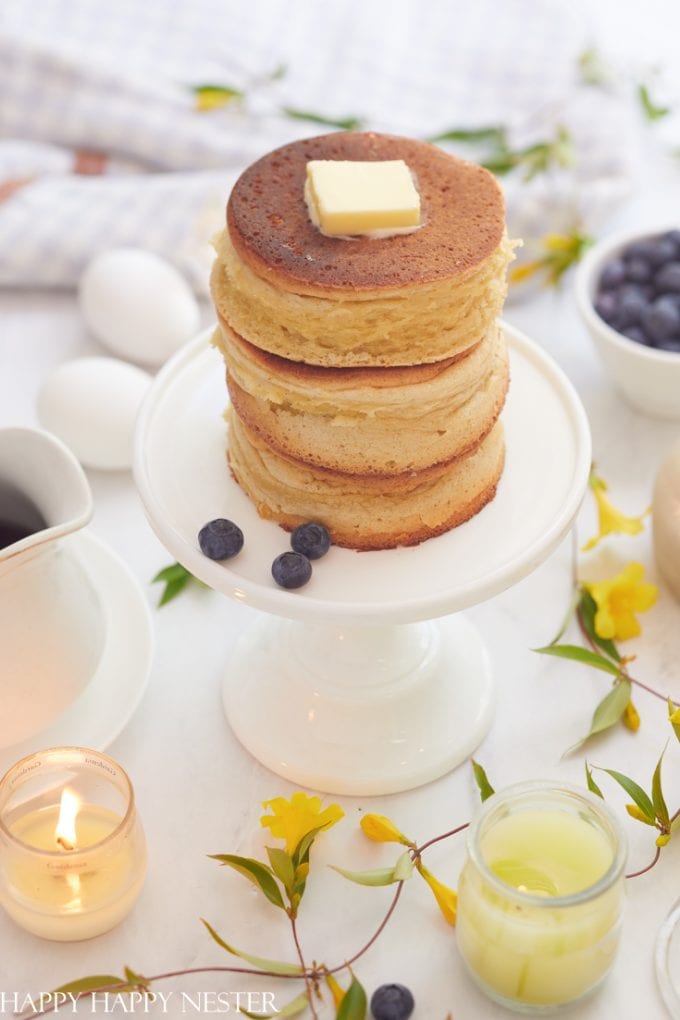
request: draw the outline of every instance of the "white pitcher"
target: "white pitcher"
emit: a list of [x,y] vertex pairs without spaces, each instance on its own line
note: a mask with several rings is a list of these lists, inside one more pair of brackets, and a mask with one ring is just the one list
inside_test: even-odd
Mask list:
[[92,677],[101,656],[105,638],[104,615],[97,593],[67,536],[88,524],[92,514],[92,495],[81,466],[66,446],[47,432],[23,428],[0,428],[0,748],[12,746],[41,732],[70,706]]

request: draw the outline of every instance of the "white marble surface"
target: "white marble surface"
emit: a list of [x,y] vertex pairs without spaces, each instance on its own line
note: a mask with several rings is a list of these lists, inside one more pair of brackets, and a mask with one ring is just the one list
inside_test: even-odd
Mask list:
[[[155,614],[157,652],[147,692],[135,717],[109,750],[132,775],[149,842],[149,877],[137,909],[117,930],[83,945],[49,944],[31,937],[0,916],[0,992],[36,993],[85,974],[119,972],[125,964],[146,975],[229,962],[203,930],[198,918],[207,917],[229,942],[264,956],[294,959],[287,923],[240,876],[219,868],[205,856],[219,851],[261,856],[266,839],[258,823],[261,801],[294,789],[253,761],[232,736],[221,712],[220,687],[233,641],[256,613],[216,594],[196,588]],[[569,597],[570,547],[569,539],[532,576],[504,594],[469,612],[489,643],[498,687],[496,722],[477,754],[496,786],[539,776],[583,782],[583,754],[561,760],[560,754],[586,730],[594,705],[606,692],[606,678],[580,666],[539,657],[529,650],[553,637]],[[413,792],[367,800],[339,797],[348,818],[318,842],[300,920],[301,941],[308,957],[334,964],[353,954],[375,929],[389,900],[390,890],[353,887],[325,866],[331,862],[355,868],[380,866],[395,860],[397,849],[369,844],[357,830],[361,811],[386,812],[420,842],[468,819],[478,801],[469,767],[464,766],[440,780]],[[560,291],[543,291],[507,308],[506,318],[549,350],[577,386],[591,421],[596,461],[617,504],[634,514],[649,503],[656,464],[680,431],[680,425],[655,421],[628,410],[605,377],[576,314],[568,278]],[[466,977],[456,951],[454,932],[442,921],[424,884],[414,880],[405,890],[396,914],[376,946],[355,966],[367,990],[385,982],[400,980],[412,987],[417,1000],[415,1020],[496,1020],[509,1014],[485,1000]],[[0,293],[0,425],[36,424],[35,395],[42,381],[56,364],[81,354],[102,352],[86,334],[72,293]],[[671,903],[680,895],[680,842],[671,842],[653,872],[630,883],[621,951],[610,979],[598,995],[569,1014],[588,1020],[665,1016],[654,978],[653,949],[656,932]],[[158,594],[148,581],[170,559],[146,522],[129,473],[88,473],[97,506],[91,529],[122,555],[153,602]],[[642,692],[635,697],[643,722],[637,735],[620,728],[587,749],[590,761],[626,771],[646,786],[668,735],[665,705]],[[662,586],[659,604],[643,618],[644,635],[629,646],[638,655],[634,673],[680,701],[680,607]],[[632,200],[609,228],[644,227],[673,217],[680,168],[649,141]],[[180,993],[274,988],[280,1006],[291,996],[289,985],[209,975],[163,982],[158,990],[173,993],[164,1015],[183,1016]],[[426,861],[438,876],[454,886],[464,857],[464,836],[434,846]],[[640,537],[606,543],[612,565],[638,557],[656,580],[649,528]],[[644,865],[653,855],[653,837],[645,827],[627,820],[633,870]],[[680,748],[672,743],[663,768],[670,809],[680,807]],[[580,517],[579,535],[592,534],[595,513],[589,500]],[[602,780],[609,801],[621,811],[626,798],[611,782]],[[584,577],[596,558],[582,558]],[[151,1013],[162,1016],[165,1007],[158,1001]]]

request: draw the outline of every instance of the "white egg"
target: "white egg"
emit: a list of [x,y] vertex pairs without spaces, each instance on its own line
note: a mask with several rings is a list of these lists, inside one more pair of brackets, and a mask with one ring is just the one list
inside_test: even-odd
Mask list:
[[197,332],[200,324],[199,306],[188,284],[173,266],[152,252],[130,247],[123,247],[103,252],[90,263],[82,275],[79,286],[80,307],[87,326],[98,340],[119,357],[154,366],[161,364]]
[[54,371],[41,388],[38,397],[38,417],[44,427],[66,443],[84,466],[107,470],[129,469],[132,463],[134,429],[139,408],[152,381],[151,375],[141,369],[116,359],[100,357],[86,357],[63,363]]

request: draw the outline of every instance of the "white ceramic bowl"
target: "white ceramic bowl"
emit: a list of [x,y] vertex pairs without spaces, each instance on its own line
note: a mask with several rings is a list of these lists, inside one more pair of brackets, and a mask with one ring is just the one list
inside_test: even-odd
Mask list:
[[579,266],[576,277],[576,298],[578,307],[603,362],[612,379],[629,403],[636,409],[656,418],[680,420],[680,353],[657,350],[631,340],[607,325],[594,309],[598,280],[606,264],[634,240],[655,237],[665,232],[664,228],[647,232],[638,230],[612,236],[599,242],[590,249]]

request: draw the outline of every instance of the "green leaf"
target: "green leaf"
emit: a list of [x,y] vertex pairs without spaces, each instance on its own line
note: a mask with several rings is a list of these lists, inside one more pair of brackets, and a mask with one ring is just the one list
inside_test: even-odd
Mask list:
[[302,969],[300,965],[272,960],[253,955],[237,949],[224,941],[205,919],[200,919],[213,939],[218,945],[229,953],[242,959],[261,970],[283,975],[302,975]]
[[409,850],[407,850],[399,857],[393,870],[394,881],[403,881],[407,880],[412,876],[414,868],[414,861]]
[[179,563],[174,563],[160,570],[153,579],[151,583],[165,583],[165,588],[158,602],[158,608],[168,603],[183,591],[190,581],[206,587],[201,581],[195,577]]
[[271,870],[265,865],[255,859],[247,858],[229,854],[220,854],[216,855],[207,855],[212,859],[217,860],[220,864],[231,867],[257,886],[274,905],[285,910],[283,899],[278,885]]
[[640,810],[652,824],[655,822],[656,815],[654,807],[652,802],[648,796],[637,783],[625,775],[617,771],[609,769],[599,769],[610,775],[631,797]]
[[129,984],[136,989],[140,989],[149,992],[149,980],[142,975],[136,973],[130,968],[126,966],[124,970],[125,977]]
[[390,885],[400,880],[395,877],[395,867],[390,868],[376,869],[361,872],[345,870],[337,866],[331,866],[331,868],[347,879],[360,885],[376,887]]
[[484,127],[468,129],[449,129],[427,139],[428,142],[435,144],[448,141],[454,141],[468,143],[476,143],[484,141],[489,141],[499,148],[506,148],[506,130],[502,127]]
[[197,94],[203,93],[207,91],[226,96],[227,97],[238,97],[243,95],[242,91],[234,86],[222,84],[210,83],[205,83],[191,86],[191,91]]
[[280,80],[286,75],[288,69],[286,63],[279,63],[267,76],[267,81],[272,82]]
[[578,646],[567,644],[563,645],[549,645],[544,647],[533,649],[534,652],[572,660],[597,668],[618,678],[620,674],[620,669],[603,656]]
[[363,126],[363,120],[357,117],[337,118],[328,117],[324,115],[311,111],[306,111],[289,107],[283,107],[282,112],[287,116],[293,119],[301,120],[327,126],[336,127],[340,129],[349,131],[358,130]]
[[317,827],[311,830],[303,836],[294,851],[292,855],[293,862],[296,867],[302,863],[307,863],[309,859],[309,854],[314,841],[318,835],[328,827],[328,824]]
[[272,870],[283,884],[287,891],[292,890],[295,880],[295,871],[291,855],[285,850],[278,848],[266,847],[267,852]]
[[638,96],[644,113],[648,120],[653,121],[660,119],[668,115],[671,111],[670,107],[663,107],[657,104],[652,100],[649,89],[644,83],[640,83],[637,90]]
[[480,161],[480,165],[487,169],[492,173],[499,176],[504,175],[514,169],[517,164],[516,156],[509,152],[496,156],[492,156],[487,159]]
[[152,583],[161,582],[167,582],[183,578],[188,574],[188,571],[180,564],[176,562],[162,569],[156,574],[152,580]]
[[620,720],[630,700],[631,688],[631,682],[627,679],[619,679],[597,706],[594,712],[588,734],[580,743],[594,735],[610,728]]
[[480,792],[481,801],[484,802],[496,792],[489,782],[485,771],[483,767],[473,759],[471,759],[474,777]]
[[675,832],[679,827],[680,829],[680,814],[678,817],[674,818],[671,824],[670,829],[671,827],[671,832]]
[[82,978],[63,985],[53,990],[53,994],[58,992],[76,994],[92,991],[106,990],[108,988],[114,987],[118,990],[123,991],[127,983],[125,979],[111,975],[94,975],[94,976]]
[[670,815],[663,795],[662,788],[661,771],[662,763],[666,748],[665,747],[658,761],[653,775],[652,786],[652,799],[656,815],[656,817],[664,828],[668,829],[670,825]]
[[595,48],[589,48],[581,53],[578,57],[577,64],[581,83],[588,86],[604,88],[609,84],[611,75],[607,66],[600,54]]
[[352,981],[347,991],[343,997],[342,1001],[336,1015],[336,1020],[365,1020],[367,1008],[367,999],[365,991],[357,979],[353,976]]
[[595,627],[595,617],[597,610],[597,606],[590,592],[584,589],[582,593],[578,606],[578,610],[580,617],[582,623],[591,640],[611,659],[618,663],[621,661],[621,656],[613,641],[610,639],[601,638],[596,632]]
[[586,760],[584,763],[585,768],[587,788],[592,793],[604,800],[604,795],[592,776],[592,772]]
[[274,1013],[267,1014],[250,1012],[244,1009],[238,1009],[241,1014],[254,1020],[270,1020],[274,1017],[287,1017],[296,1015],[303,1012],[309,1005],[309,998],[306,991],[301,993],[293,1000],[279,1010]]

